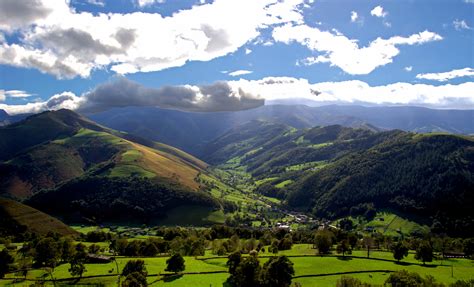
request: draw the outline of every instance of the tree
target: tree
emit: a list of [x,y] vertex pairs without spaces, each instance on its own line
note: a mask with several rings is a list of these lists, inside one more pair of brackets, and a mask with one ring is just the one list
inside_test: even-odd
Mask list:
[[409,272],[405,270],[401,270],[401,271],[394,272],[390,274],[390,275],[385,282],[389,284],[389,286],[395,286],[414,287],[423,286],[424,281],[422,277],[418,274],[416,273],[409,273]]
[[146,276],[139,272],[133,272],[129,274],[128,274],[126,278],[122,284],[122,287],[144,287],[148,286],[147,283]]
[[0,278],[3,278],[5,274],[9,271],[9,264],[13,263],[14,262],[14,258],[8,253],[7,249],[3,249],[0,253]]
[[328,253],[332,245],[332,233],[329,231],[325,230],[321,230],[316,233],[315,238],[315,245],[318,250],[319,255],[320,254],[324,254]]
[[237,287],[260,286],[260,280],[261,268],[260,263],[257,256],[249,256],[244,258],[237,267],[235,271],[235,275],[234,275],[232,284],[233,284]]
[[354,227],[353,221],[351,219],[345,218],[346,219],[341,219],[339,222],[339,227],[344,230],[347,231],[351,231]]
[[62,239],[61,240],[59,244],[60,244],[61,252],[61,260],[64,262],[68,262],[73,258],[75,254],[75,250],[72,239],[68,237],[66,237]]
[[342,276],[341,278],[337,280],[336,285],[336,287],[370,287],[371,285],[366,283],[362,283],[361,280],[358,279],[353,277],[347,276]]
[[36,263],[41,266],[45,266],[50,267],[54,269],[57,263],[61,256],[61,251],[57,243],[53,238],[48,237],[41,240],[36,244],[35,249],[35,254],[34,259]]
[[409,251],[408,247],[402,242],[398,242],[392,246],[393,257],[399,262],[405,257],[408,255],[408,251]]
[[69,271],[72,276],[78,276],[80,280],[81,277],[82,278],[83,273],[87,271],[85,267],[86,257],[87,257],[86,246],[81,243],[76,245],[74,256],[70,259],[70,267],[68,271]]
[[273,286],[278,287],[286,287],[290,286],[291,282],[294,272],[293,263],[285,256],[280,256],[278,257],[272,257],[265,263],[263,267],[262,274],[263,279],[262,282],[264,286],[273,287]]
[[351,247],[348,241],[347,240],[343,240],[339,242],[336,249],[337,253],[342,253],[343,257],[344,257],[346,253],[349,254],[353,253],[352,252]]
[[269,246],[269,251],[275,254],[278,253],[279,249],[279,247],[280,241],[278,239],[274,239],[270,247]]
[[100,250],[100,246],[96,244],[93,244],[89,246],[88,249],[89,253],[94,254],[98,254]]
[[147,272],[145,264],[146,263],[142,260],[138,260],[140,259],[136,260],[130,260],[128,261],[123,269],[122,274],[122,276],[127,276],[130,274],[135,273],[139,273],[146,277],[148,273]]
[[179,254],[175,254],[166,260],[167,266],[168,267],[164,270],[167,271],[177,273],[185,270],[185,261],[183,257]]
[[463,245],[463,251],[467,257],[473,257],[474,253],[474,238],[471,238],[464,240]]
[[430,243],[426,241],[425,241],[421,243],[416,250],[415,259],[416,259],[423,262],[423,264],[424,266],[426,262],[431,262],[433,259],[433,249]]
[[235,251],[237,252],[234,252],[228,256],[228,260],[226,264],[228,268],[230,276],[228,280],[231,283],[235,281],[234,279],[236,272],[236,270],[240,263],[242,259],[241,253],[239,251]]
[[363,238],[363,244],[366,248],[367,252],[367,258],[370,258],[370,250],[373,244],[373,239],[374,238],[370,237],[367,236]]

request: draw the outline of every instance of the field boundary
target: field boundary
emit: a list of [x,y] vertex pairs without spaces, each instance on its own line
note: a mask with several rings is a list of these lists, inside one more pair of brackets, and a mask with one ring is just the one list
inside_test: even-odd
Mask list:
[[[344,259],[361,259],[381,261],[388,262],[392,262],[396,264],[404,265],[408,266],[409,265],[416,265],[425,267],[440,266],[449,266],[447,265],[426,264],[411,262],[401,261],[399,262],[393,259],[375,258],[368,258],[364,256],[350,255],[343,256],[339,255],[334,255],[328,254],[330,255],[305,254],[307,255],[282,255],[289,258],[318,257],[330,257]],[[196,260],[198,260],[205,261],[215,259],[225,259],[228,257],[220,256],[214,256],[216,257],[196,258]],[[262,255],[257,257],[262,258],[270,258],[276,256],[282,256],[278,254],[274,254],[276,255]]]
[[293,276],[292,279],[304,278],[313,277],[335,276],[340,275],[352,274],[371,273],[391,273],[396,271],[390,270],[364,270],[362,271],[356,271],[338,272],[332,273],[316,274],[312,274]]

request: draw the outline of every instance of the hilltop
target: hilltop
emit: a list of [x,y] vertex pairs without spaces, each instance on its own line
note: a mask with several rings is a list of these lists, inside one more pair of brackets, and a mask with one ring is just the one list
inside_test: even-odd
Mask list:
[[142,219],[142,215],[163,217],[168,209],[183,204],[206,206],[211,210],[220,208],[222,203],[207,193],[202,191],[203,186],[197,179],[199,174],[206,174],[207,164],[180,150],[163,144],[153,142],[103,127],[69,110],[60,110],[31,116],[20,122],[0,128],[0,194],[27,201],[31,205],[49,213],[80,219],[84,217],[98,219],[113,219],[120,210],[121,216]]

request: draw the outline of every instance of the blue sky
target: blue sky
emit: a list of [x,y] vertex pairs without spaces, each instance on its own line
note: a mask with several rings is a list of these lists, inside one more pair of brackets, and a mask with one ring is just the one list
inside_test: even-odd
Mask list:
[[[247,93],[267,100],[285,98],[308,98],[325,103],[345,103],[415,105],[442,108],[474,108],[473,70],[474,66],[474,1],[466,0],[341,1],[317,0],[218,0],[214,1],[130,0],[37,0],[35,5],[23,5],[17,0],[4,0],[0,5],[0,38],[0,107],[11,113],[27,112],[64,107],[76,108],[93,98],[87,95],[98,86],[125,78],[147,88],[159,89],[165,86],[187,85],[200,94],[202,85],[211,85],[218,81],[227,81],[231,91],[241,88]],[[68,94],[65,102],[57,105],[47,104],[50,97]],[[320,94],[317,98],[311,90],[317,90]]]

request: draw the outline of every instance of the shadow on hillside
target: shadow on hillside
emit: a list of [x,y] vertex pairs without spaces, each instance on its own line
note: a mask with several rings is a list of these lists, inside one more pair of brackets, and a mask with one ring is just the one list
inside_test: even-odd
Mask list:
[[164,282],[171,282],[180,278],[184,275],[180,274],[174,274],[172,275],[168,275],[165,277],[163,279]]

